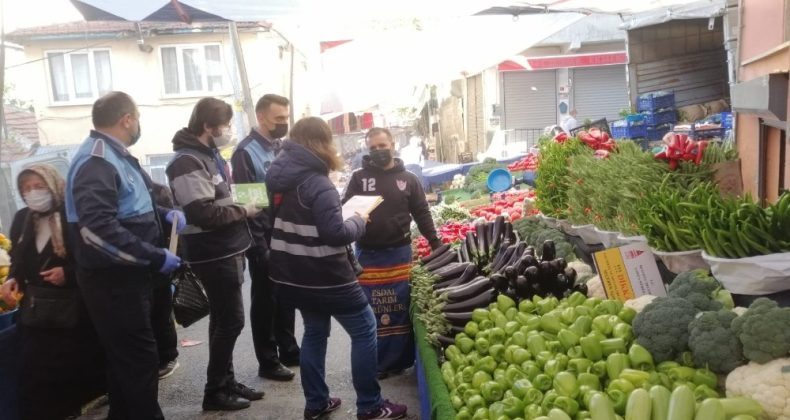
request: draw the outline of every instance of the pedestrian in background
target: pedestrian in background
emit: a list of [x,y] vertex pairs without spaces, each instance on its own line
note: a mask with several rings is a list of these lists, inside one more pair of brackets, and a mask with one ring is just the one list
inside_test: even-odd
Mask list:
[[330,333],[331,318],[335,318],[351,337],[351,370],[353,383],[357,396],[357,418],[363,420],[404,418],[408,408],[382,399],[377,379],[376,322],[371,308],[355,276],[346,246],[360,238],[365,231],[366,215],[355,215],[344,221],[339,194],[328,177],[329,172],[341,169],[343,165],[333,144],[329,126],[322,119],[311,117],[300,120],[292,129],[290,138],[268,172],[266,182],[272,201],[274,220],[271,243],[270,275],[276,286],[278,298],[300,310],[305,330],[302,342],[300,371],[306,403],[304,419],[318,419],[339,408],[341,399],[331,397],[325,379],[327,339]]
[[256,216],[260,209],[251,204],[243,206],[234,204],[231,195],[227,166],[218,149],[230,142],[230,123],[234,112],[229,104],[214,98],[203,98],[195,105],[187,127],[176,132],[172,141],[176,154],[165,170],[177,204],[184,210],[187,225],[181,234],[183,257],[203,284],[210,304],[209,327],[209,362],[202,406],[204,410],[236,410],[248,408],[251,400],[259,400],[265,395],[236,381],[233,366],[233,352],[236,341],[243,328],[245,320],[241,288],[244,278],[245,261],[244,254],[253,242],[246,219]]
[[[259,365],[258,375],[268,379],[284,381],[292,380],[296,374],[286,366],[299,366],[299,348],[294,334],[295,318],[295,310],[291,307],[286,307],[279,302],[274,295],[272,282],[269,278],[268,251],[267,241],[271,231],[271,223],[268,212],[262,211],[248,220],[254,243],[246,253],[251,280],[251,291],[250,318],[254,348]],[[231,159],[232,166],[233,182],[237,184],[264,183],[268,169],[281,148],[281,139],[287,134],[290,109],[288,99],[278,95],[268,94],[261,97],[256,105],[256,115],[258,124],[236,148]]]
[[184,216],[177,211],[156,206],[152,193],[152,182],[137,160],[127,150],[140,139],[140,114],[132,98],[124,92],[110,92],[96,101],[92,109],[93,129],[77,151],[69,169],[66,191],[66,214],[74,247],[77,266],[77,280],[89,313],[107,355],[110,410],[108,419],[152,419],[163,418],[158,401],[158,354],[151,323],[151,311],[154,289],[162,277],[178,268],[182,261],[164,247],[164,232],[175,216],[182,221]]
[[359,281],[375,312],[378,326],[378,370],[380,379],[401,372],[415,363],[414,340],[409,314],[410,298],[410,273],[412,258],[410,227],[413,218],[433,249],[441,246],[420,179],[405,169],[403,160],[394,157],[394,142],[391,133],[386,128],[373,128],[367,134],[368,155],[363,161],[363,168],[354,172],[344,193],[343,202],[347,201],[356,195],[383,196],[383,202],[372,213],[365,234],[356,242],[357,256],[365,271],[359,276]]

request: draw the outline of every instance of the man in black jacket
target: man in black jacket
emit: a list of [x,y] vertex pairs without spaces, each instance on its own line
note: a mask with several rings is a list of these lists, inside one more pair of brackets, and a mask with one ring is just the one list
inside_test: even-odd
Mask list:
[[[295,373],[285,366],[299,366],[299,348],[294,335],[295,309],[284,307],[276,301],[269,276],[267,238],[272,228],[268,212],[262,211],[256,217],[249,219],[249,225],[255,244],[246,252],[251,280],[251,299],[250,318],[255,352],[259,363],[259,376],[274,380],[287,381],[294,379]],[[252,129],[250,133],[237,147],[231,159],[233,180],[235,184],[256,183],[264,183],[266,175],[271,163],[280,151],[281,140],[288,132],[289,106],[288,99],[279,95],[267,94],[260,98],[256,106],[258,126]]]

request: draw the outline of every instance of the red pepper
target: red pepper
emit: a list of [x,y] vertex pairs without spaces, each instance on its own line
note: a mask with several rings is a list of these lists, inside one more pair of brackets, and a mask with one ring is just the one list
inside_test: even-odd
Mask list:
[[689,141],[686,143],[685,152],[686,154],[690,154],[697,146],[697,143],[693,141]]
[[674,171],[677,168],[678,164],[678,160],[674,159],[673,159],[669,161],[669,165],[670,169]]
[[699,147],[697,151],[697,155],[695,160],[695,164],[699,165],[701,162],[703,157],[703,153],[705,149],[706,149],[708,145],[708,141],[702,141],[700,142],[699,143]]
[[661,152],[656,154],[654,157],[655,159],[660,160],[666,160],[668,157],[666,149]]
[[603,131],[601,135],[602,140],[604,141],[608,141],[610,140],[610,136],[608,132]]

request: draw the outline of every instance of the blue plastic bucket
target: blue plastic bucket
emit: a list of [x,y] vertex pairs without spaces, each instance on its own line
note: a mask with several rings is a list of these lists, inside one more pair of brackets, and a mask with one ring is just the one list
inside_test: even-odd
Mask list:
[[501,192],[506,191],[512,187],[512,176],[510,172],[505,169],[500,168],[494,170],[490,172],[487,181],[487,185],[490,191],[495,192]]

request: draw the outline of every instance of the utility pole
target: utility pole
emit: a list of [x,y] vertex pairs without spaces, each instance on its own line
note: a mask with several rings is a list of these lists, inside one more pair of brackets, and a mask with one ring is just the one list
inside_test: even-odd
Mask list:
[[239,73],[242,93],[243,97],[243,108],[247,116],[250,128],[257,127],[257,120],[253,106],[253,100],[251,94],[247,72],[241,44],[238,31],[237,25],[235,21],[231,21],[229,24],[229,32],[234,51],[234,55],[236,59],[236,64]]
[[292,103],[290,115],[290,126],[293,127],[295,119],[294,113],[295,107],[293,106],[294,96],[294,73],[295,49],[293,43],[289,41],[290,61],[289,84],[289,99]]

